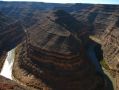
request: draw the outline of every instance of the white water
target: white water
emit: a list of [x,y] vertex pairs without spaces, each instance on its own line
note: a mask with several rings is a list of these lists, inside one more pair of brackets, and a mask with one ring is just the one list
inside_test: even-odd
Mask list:
[[3,66],[0,74],[1,75],[12,80],[12,70],[14,59],[15,54],[13,53],[15,53],[15,49],[13,49],[7,53],[7,57],[6,58]]

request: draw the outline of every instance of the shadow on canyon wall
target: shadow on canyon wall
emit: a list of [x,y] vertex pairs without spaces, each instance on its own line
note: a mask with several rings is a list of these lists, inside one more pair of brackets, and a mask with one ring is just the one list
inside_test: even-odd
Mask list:
[[96,73],[98,73],[98,75],[100,75],[103,79],[104,77],[104,81],[106,88],[106,90],[114,90],[114,87],[112,82],[109,77],[109,75],[108,77],[102,68],[103,67],[104,69],[103,65],[102,67],[100,63],[103,59],[104,61],[103,52],[103,51],[101,47],[102,47],[100,44],[92,40],[89,41],[91,41],[90,46],[94,48],[94,52],[96,57],[98,61],[99,67],[100,65],[101,71]]
[[[96,69],[97,75],[98,76],[102,78],[103,78],[104,86],[103,85],[99,85],[96,89],[93,90],[114,90],[114,88],[111,80],[110,79],[105,73],[102,69],[101,64],[100,66],[100,61],[103,60],[103,50],[101,49],[101,45],[91,40],[90,40],[86,48],[87,49],[87,53],[90,59],[94,65]],[[62,90],[60,89],[65,90],[67,90],[66,88],[64,89],[60,88],[63,86],[60,87],[60,85],[64,85],[63,87],[65,87],[66,83],[63,84],[62,81],[62,80],[56,82],[52,82],[55,80],[50,81],[52,80],[47,80],[42,77],[42,74],[41,77],[40,77],[44,83],[50,87],[54,88],[52,89],[55,90]],[[55,70],[55,67],[50,65],[49,63],[49,65],[45,65],[45,63],[39,62],[38,63],[35,59],[33,63],[36,64],[38,64],[42,67],[44,67],[54,71],[55,72],[56,72],[55,75],[52,75],[56,77],[54,79],[58,78],[59,76],[57,75],[60,73]],[[66,76],[68,72],[64,71],[60,71],[63,72],[60,74],[65,75],[66,73]],[[76,74],[72,77],[76,77],[75,76],[77,77],[77,74]],[[100,87],[104,87],[105,85],[105,88],[103,89]],[[68,87],[68,90],[72,90],[73,89],[69,89]],[[38,76],[36,75],[35,75],[36,77]],[[86,89],[81,89],[84,90]],[[80,70],[79,71],[80,73]]]

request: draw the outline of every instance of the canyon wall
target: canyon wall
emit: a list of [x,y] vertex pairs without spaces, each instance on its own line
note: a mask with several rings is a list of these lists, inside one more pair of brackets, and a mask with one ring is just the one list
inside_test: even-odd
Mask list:
[[62,10],[52,10],[54,11],[50,11],[45,14],[44,15],[43,21],[38,26],[37,24],[32,27],[27,29],[26,41],[23,42],[16,50],[16,55],[15,60],[16,60],[14,64],[13,73],[14,77],[26,85],[40,89],[49,90],[101,90],[105,90],[105,85],[104,78],[100,75],[98,73],[102,74],[100,73],[102,72],[96,72],[95,66],[93,65],[91,61],[86,54],[85,45],[86,44],[82,41],[84,36],[88,36],[86,32],[82,34],[83,30],[80,28],[84,26],[82,22],[77,21],[73,16],[66,12]]
[[[56,4],[48,3],[50,4],[40,3],[36,3],[28,2],[30,3],[22,2],[19,3],[15,2],[1,2],[0,9],[1,12],[11,18],[5,19],[1,17],[4,23],[0,24],[2,28],[0,31],[0,38],[2,42],[0,42],[0,51],[7,51],[11,48],[16,46],[16,43],[20,43],[24,34],[22,29],[24,28],[26,33],[26,39],[18,48],[18,52],[16,54],[16,62],[14,65],[14,74],[16,78],[20,80],[26,84],[30,86],[34,86],[35,88],[41,88],[37,86],[42,82],[44,86],[52,89],[55,88],[58,90],[57,86],[61,85],[60,89],[66,85],[66,87],[62,89],[66,90],[70,85],[74,90],[73,86],[77,86],[78,89],[85,90],[97,90],[98,85],[103,88],[98,90],[105,90],[100,83],[104,83],[102,78],[98,75],[90,59],[86,58],[87,52],[86,47],[88,44],[90,36],[91,39],[98,43],[102,46],[103,54],[103,58],[108,65],[110,69],[118,71],[119,67],[118,60],[118,42],[119,12],[119,5],[101,5],[95,4],[97,5],[89,4]],[[89,76],[85,80],[81,80],[81,77],[85,76],[83,77]],[[91,87],[91,82],[93,82],[95,86]],[[76,78],[79,78],[76,83],[75,82]],[[33,83],[34,79],[37,84]],[[89,88],[84,87],[86,84]],[[74,75],[81,76],[80,78]],[[25,83],[24,78],[27,78]],[[72,81],[72,84],[67,82]],[[58,11],[57,9],[63,9]],[[7,23],[11,21],[13,23]],[[60,82],[63,80],[64,83]],[[78,73],[81,71],[83,73]],[[31,75],[34,73],[36,75]],[[50,81],[53,80],[53,83]],[[10,19],[13,18],[14,20]],[[81,85],[80,80],[82,83]],[[87,72],[90,71],[90,73]],[[66,82],[65,79],[63,79],[66,78]]]
[[74,17],[76,17],[79,21],[83,21],[87,24],[89,24],[90,28],[89,26],[90,30],[91,34],[89,34],[93,37],[90,39],[92,39],[98,43],[102,45],[102,47],[104,59],[108,65],[109,65],[110,69],[118,70],[118,53],[119,55],[118,50],[118,34],[119,26],[118,28],[119,24],[118,26],[119,18],[119,6],[117,5],[96,5],[95,7],[90,9],[91,10],[87,9],[86,11],[81,11],[74,13]]
[[13,48],[21,42],[24,36],[24,31],[19,21],[15,20],[12,19],[5,15],[1,12],[0,13],[0,63],[1,61],[0,65],[0,69],[1,69],[3,64],[6,57],[6,55],[7,51],[8,51]]

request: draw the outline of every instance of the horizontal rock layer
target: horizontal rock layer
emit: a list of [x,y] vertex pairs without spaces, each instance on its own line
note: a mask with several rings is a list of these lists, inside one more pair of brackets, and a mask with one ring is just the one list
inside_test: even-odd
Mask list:
[[[96,37],[95,41],[96,40],[100,41],[102,46],[104,58],[106,62],[107,62],[111,69],[115,69],[118,70],[117,65],[118,67],[118,35],[119,13],[118,15],[119,10],[119,6],[117,5],[103,5],[81,4],[65,4],[67,5],[60,4],[56,4],[34,3],[22,3],[24,2],[18,3],[14,2],[9,4],[10,3],[2,2],[0,6],[0,11],[1,11],[5,14],[17,20],[20,19],[25,29],[28,30],[26,40],[28,40],[27,42],[27,46],[23,46],[21,47],[26,49],[22,53],[21,51],[21,55],[24,53],[23,58],[25,60],[21,60],[22,56],[18,57],[18,60],[23,69],[25,70],[32,73],[32,64],[35,65],[33,71],[34,69],[35,76],[37,76],[37,72],[41,73],[37,67],[38,67],[44,70],[42,71],[47,71],[42,75],[37,77],[42,77],[42,79],[51,81],[49,80],[53,78],[53,77],[49,78],[49,76],[44,76],[46,75],[50,75],[50,72],[55,78],[55,76],[52,70],[57,71],[59,76],[60,76],[60,72],[59,74],[58,69],[59,71],[63,72],[64,69],[66,71],[71,74],[72,71],[80,67],[80,62],[84,63],[88,60],[81,56],[83,50],[83,54],[85,57],[85,49],[84,49],[87,44],[87,38],[90,34]],[[46,10],[57,9],[62,9],[72,14],[69,14],[63,11],[62,10],[57,12],[55,11],[48,11]],[[13,41],[9,40],[10,44],[16,40],[20,41],[18,40],[20,39],[11,40]],[[14,34],[11,33],[10,37],[13,37],[16,32],[12,33]],[[21,36],[17,32],[18,38],[23,36],[22,35]],[[5,32],[1,35],[6,35],[7,32]],[[7,39],[3,39],[2,41],[6,42]],[[10,45],[6,44],[5,43],[5,47],[9,46]],[[92,73],[93,75],[91,76],[97,77],[96,75]],[[31,67],[31,71],[27,70]],[[15,27],[11,25],[10,26],[11,28]],[[4,47],[4,45],[1,44],[1,47]],[[54,67],[57,67],[56,70],[54,70]],[[19,24],[18,27],[22,27]],[[89,66],[93,66],[90,63]],[[13,30],[13,29],[9,31],[9,32]],[[3,26],[5,25],[0,24]],[[50,68],[50,70],[47,69]],[[70,70],[67,69],[70,68]]]
[[[90,28],[92,32],[92,34],[94,38],[93,40],[94,40],[98,43],[102,45],[102,47],[104,59],[111,69],[118,70],[117,66],[118,64],[118,39],[119,33],[118,35],[119,26],[118,28],[119,15],[118,10],[119,6],[117,5],[98,5],[88,11],[81,11],[80,13],[78,12],[75,13],[74,16],[75,17],[80,21],[85,21],[88,25],[89,23]],[[87,13],[84,15],[82,14]],[[80,16],[82,17],[79,17]]]
[[[95,70],[94,66],[88,58],[85,52],[84,46],[84,43],[80,37],[78,33],[81,33],[82,29],[79,28],[84,25],[82,23],[77,21],[73,16],[66,12],[61,10],[60,10],[49,11],[46,17],[44,17],[44,21],[42,21],[40,25],[35,25],[34,29],[30,28],[27,29],[26,34],[26,41],[25,41],[18,47],[16,51],[17,53],[13,71],[14,71],[14,76],[19,80],[27,85],[38,88],[49,88],[48,90],[75,90],[73,89],[80,90],[103,90],[105,85],[102,84],[104,84],[103,77],[97,74],[96,70]],[[22,78],[26,78],[28,75],[28,77],[25,82]],[[65,20],[69,18],[68,22]],[[84,78],[86,79],[84,81],[83,77]],[[17,73],[22,72],[19,74]],[[30,83],[33,82],[34,80],[34,83]],[[73,23],[75,24],[70,24]],[[93,82],[93,87],[92,85]]]
[[6,77],[0,76],[0,90],[30,90],[30,89],[22,86],[11,80],[4,78]]
[[[55,58],[55,62],[54,59],[50,59],[51,57],[54,58],[54,57],[48,55],[40,57],[40,56],[31,52],[29,54],[26,52],[25,48],[26,49],[24,45],[25,45],[24,43],[22,47],[22,45],[18,47],[15,62],[13,72],[14,72],[13,75],[19,80],[29,86],[37,88],[45,88],[43,89],[50,88],[47,90],[56,90],[54,89],[61,90],[59,89],[66,90],[80,89],[85,90],[98,90],[97,86],[98,87],[101,87],[98,89],[103,90],[104,86],[100,83],[103,83],[103,81],[101,77],[96,74],[92,68],[95,68],[92,66],[94,65],[90,66],[91,63],[88,61],[86,61],[86,59],[83,55],[81,58],[81,56],[77,58],[77,62],[76,60],[73,64],[67,61],[63,62],[58,62],[63,59],[61,59]],[[90,87],[89,83],[94,83],[95,86],[92,86]],[[89,88],[84,87],[85,85]],[[84,79],[81,79],[85,77],[85,81]],[[87,72],[90,71],[90,73]],[[25,81],[23,80],[26,79]],[[85,68],[84,66],[85,64]],[[33,82],[35,83],[32,83]]]

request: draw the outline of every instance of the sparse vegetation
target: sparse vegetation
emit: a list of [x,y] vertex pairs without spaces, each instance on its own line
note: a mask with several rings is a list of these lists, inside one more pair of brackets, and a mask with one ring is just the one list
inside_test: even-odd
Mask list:
[[111,75],[113,78],[114,78],[116,74],[116,70],[112,69],[110,69],[110,68],[106,62],[104,61],[106,60],[101,60],[100,62],[101,66],[107,70]]
[[100,61],[101,66],[105,68],[106,70],[110,70],[109,66],[107,64],[104,59]]

